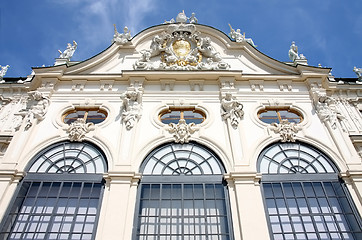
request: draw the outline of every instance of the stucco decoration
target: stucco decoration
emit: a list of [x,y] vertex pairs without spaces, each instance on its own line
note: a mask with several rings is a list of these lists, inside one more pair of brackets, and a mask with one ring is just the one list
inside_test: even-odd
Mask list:
[[358,82],[361,83],[362,83],[362,68],[360,68],[354,67],[353,71],[355,72],[358,78]]
[[63,52],[59,50],[58,51],[60,54],[59,58],[63,59],[67,59],[70,60],[70,59],[73,55],[77,47],[77,43],[73,40],[73,45],[70,43],[67,44],[67,47]]
[[27,104],[27,109],[20,110],[22,111],[19,113],[25,115],[26,123],[25,130],[27,130],[33,125],[34,121],[41,121],[44,119],[45,115],[47,112],[50,102],[49,98],[43,95],[41,92],[37,91],[31,91],[33,92],[29,92],[29,100]]
[[187,124],[185,120],[184,119],[180,119],[178,124],[172,123],[169,124],[169,128],[168,129],[169,133],[173,134],[176,143],[182,143],[180,144],[187,143],[188,143],[191,136],[197,129],[195,123],[193,123]]
[[124,27],[124,31],[123,33],[119,33],[117,30],[115,23],[114,26],[114,34],[112,42],[115,42],[121,45],[125,44],[131,40],[131,33],[127,26]]
[[231,93],[227,93],[226,92],[225,97],[222,98],[221,103],[221,115],[224,120],[230,119],[230,121],[231,125],[235,128],[237,127],[241,119],[244,114],[243,110],[243,106],[244,105],[237,101],[235,97],[233,97]]
[[253,46],[256,47],[256,46],[251,38],[247,38],[245,37],[245,33],[242,34],[240,29],[234,30],[230,24],[229,23],[230,31],[229,35],[231,39],[235,40],[235,42],[240,43],[245,41],[246,42],[247,42]]
[[127,130],[128,130],[132,129],[137,121],[141,118],[142,114],[142,100],[143,90],[142,88],[138,88],[130,87],[126,92],[121,95],[122,103],[122,118],[123,124],[124,122]]
[[230,65],[223,61],[220,55],[211,44],[211,39],[208,37],[202,37],[198,31],[196,25],[187,23],[180,23],[178,24],[169,24],[167,30],[158,35],[154,36],[150,45],[150,49],[143,50],[140,52],[141,56],[133,65],[134,69],[139,70],[225,70],[230,68]]
[[295,61],[301,59],[305,60],[306,59],[304,55],[303,54],[299,54],[298,51],[298,47],[296,46],[294,41],[293,40],[288,53],[290,60],[294,62]]
[[280,134],[281,140],[281,142],[294,142],[296,141],[295,136],[296,138],[296,134],[301,128],[295,123],[287,121],[289,120],[284,119],[279,123],[272,123],[271,125],[271,129],[276,133]]
[[333,98],[319,93],[318,97],[318,101],[315,102],[316,110],[318,115],[323,122],[329,122],[333,130],[337,128],[337,123],[338,121],[342,121],[344,118],[340,111],[338,109],[336,105],[336,100]]
[[0,65],[0,83],[4,83],[5,81],[4,82],[3,78],[5,75],[7,71],[10,66],[9,65],[3,66]]
[[87,123],[86,122],[84,118],[78,118],[78,119],[71,123],[66,131],[69,135],[69,140],[72,141],[81,142],[84,140],[85,136],[85,134],[95,129],[95,127],[94,123],[91,122]]

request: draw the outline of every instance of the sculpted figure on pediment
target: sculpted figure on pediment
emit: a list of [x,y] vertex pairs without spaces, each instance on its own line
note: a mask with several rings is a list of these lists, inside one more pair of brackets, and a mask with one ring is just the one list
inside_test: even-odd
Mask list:
[[84,140],[85,136],[85,134],[95,129],[94,123],[91,122],[87,123],[86,122],[84,118],[78,118],[78,119],[71,123],[66,131],[69,135],[69,140],[72,141],[80,142]]
[[239,102],[237,101],[235,97],[233,97],[231,93],[226,93],[225,97],[222,98],[221,103],[221,115],[224,120],[230,119],[230,122],[233,127],[237,127],[241,119],[244,114],[243,110],[243,105]]
[[60,54],[59,58],[67,59],[70,60],[70,59],[73,55],[77,47],[77,43],[74,41],[73,40],[73,45],[70,43],[67,44],[67,47],[63,52],[59,50],[58,51]]
[[142,114],[142,89],[140,88],[131,88],[121,95],[122,103],[122,119],[124,124],[125,122],[126,129],[128,130],[132,129],[137,121],[141,118]]
[[362,82],[362,68],[360,68],[354,67],[353,71],[355,72],[358,78],[358,81]]
[[123,33],[119,33],[117,30],[115,23],[114,25],[114,31],[113,42],[115,42],[121,44],[121,45],[127,43],[131,38],[131,33],[127,26],[124,27],[124,31]]

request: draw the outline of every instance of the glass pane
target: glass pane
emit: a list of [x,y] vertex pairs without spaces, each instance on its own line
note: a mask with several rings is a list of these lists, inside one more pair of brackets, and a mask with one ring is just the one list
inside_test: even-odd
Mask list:
[[179,111],[171,111],[170,113],[166,113],[162,115],[161,116],[161,122],[165,124],[173,123],[177,124],[181,118],[181,112]]

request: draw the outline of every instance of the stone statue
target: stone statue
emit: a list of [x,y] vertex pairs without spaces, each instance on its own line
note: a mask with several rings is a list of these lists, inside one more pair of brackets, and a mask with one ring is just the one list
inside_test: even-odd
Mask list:
[[298,47],[296,46],[294,41],[292,41],[292,46],[291,44],[290,49],[288,53],[290,60],[294,62],[295,60],[300,59],[306,59],[306,57],[302,54],[298,54]]
[[126,126],[126,129],[129,130],[134,127],[135,123],[141,118],[142,114],[142,91],[141,89],[131,88],[121,95],[122,103],[122,119]]
[[120,33],[118,32],[115,24],[114,25],[114,31],[113,42],[120,43],[120,44],[124,44],[128,42],[131,38],[131,33],[127,26],[124,27],[124,33]]
[[242,34],[240,29],[237,29],[235,32],[235,28],[234,30],[230,24],[229,23],[230,31],[229,36],[237,42],[241,42],[245,40],[245,34],[246,33]]
[[221,115],[224,120],[230,119],[231,124],[233,127],[237,127],[241,118],[244,114],[243,110],[243,105],[236,100],[232,95],[231,93],[226,93],[225,97],[221,99]]
[[70,60],[70,59],[73,55],[77,47],[77,43],[74,41],[73,40],[73,45],[69,43],[67,45],[66,51],[65,49],[64,52],[61,52],[59,49],[58,51],[60,54],[59,58],[67,59]]
[[300,129],[295,122],[290,122],[286,119],[282,119],[280,123],[271,123],[272,129],[275,133],[279,133],[281,138],[281,142],[295,142],[296,133],[300,130]]
[[358,78],[358,81],[362,81],[362,68],[358,68],[354,67],[353,71],[355,72]]
[[71,123],[66,131],[69,135],[69,140],[72,141],[80,142],[84,140],[85,136],[85,134],[95,129],[94,125],[95,124],[91,122],[87,123],[86,122],[84,118],[78,118],[78,119]]
[[6,82],[3,80],[3,78],[5,75],[7,71],[10,66],[8,65],[4,66],[4,67],[0,65],[0,83]]
[[209,58],[216,62],[220,61],[223,59],[219,56],[221,55],[211,46],[211,39],[208,37],[204,37],[206,38],[201,38],[200,43],[201,44],[197,47],[200,52],[205,56],[208,58]]
[[193,123],[187,124],[185,120],[184,119],[180,119],[178,124],[171,123],[170,122],[168,131],[173,134],[176,143],[182,143],[180,144],[187,143],[188,143],[191,136],[196,130],[195,127],[195,123]]
[[44,96],[41,92],[37,91],[32,91],[34,92],[29,92],[30,98],[34,100],[36,104],[32,106],[27,114],[26,119],[26,125],[25,129],[27,130],[33,125],[33,121],[36,120],[41,121],[45,118],[44,117],[47,112],[50,102],[49,98]]
[[188,18],[187,17],[184,11],[184,10],[178,14],[176,18],[176,22],[179,23],[186,23]]
[[189,19],[189,23],[191,24],[198,23],[198,19],[195,17],[195,13],[192,13],[191,17]]

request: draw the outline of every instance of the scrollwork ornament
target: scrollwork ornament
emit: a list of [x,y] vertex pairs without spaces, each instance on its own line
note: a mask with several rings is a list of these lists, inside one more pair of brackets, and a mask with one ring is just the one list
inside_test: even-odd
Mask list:
[[169,124],[169,128],[168,129],[169,133],[173,134],[176,143],[182,143],[180,144],[188,143],[191,136],[197,129],[195,123],[193,123],[187,124],[185,120],[184,119],[180,119],[178,124],[172,123]]
[[281,142],[294,142],[296,141],[295,137],[299,130],[301,129],[296,123],[290,122],[286,119],[282,119],[280,123],[273,123],[271,124],[271,128],[274,132],[278,134],[279,133],[281,138]]
[[86,123],[85,119],[81,118],[78,118],[78,119],[71,123],[66,131],[69,135],[69,140],[73,142],[73,141],[77,142],[81,142],[84,140],[85,136],[85,134],[95,129],[94,123],[91,122],[87,123]]

